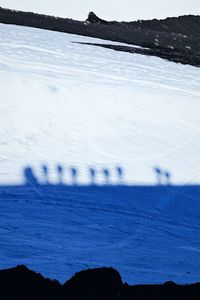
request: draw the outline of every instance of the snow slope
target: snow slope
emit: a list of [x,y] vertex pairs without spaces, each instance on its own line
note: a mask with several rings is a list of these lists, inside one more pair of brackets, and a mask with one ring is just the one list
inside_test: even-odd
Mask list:
[[7,8],[46,14],[63,17],[73,18],[79,20],[85,20],[89,12],[93,11],[100,17],[107,20],[130,21],[141,19],[165,18],[172,16],[178,16],[188,14],[200,15],[200,5],[199,0],[170,0],[166,1],[152,0],[126,0],[122,1],[110,0],[64,0],[57,0],[55,6],[55,1],[51,0],[28,0],[30,1],[22,0],[0,0],[0,6]]
[[[199,116],[200,102],[200,69],[172,63],[156,58],[117,52],[87,45],[81,45],[73,42],[103,42],[90,38],[35,29],[0,24],[0,225],[0,268],[22,263],[46,275],[63,280],[83,268],[106,265],[116,267],[128,283],[162,282],[166,280],[173,280],[184,283],[197,281],[200,277],[199,200],[200,166],[200,121]],[[159,173],[155,171],[155,167],[168,172],[168,177],[164,172],[162,185],[158,185]],[[37,178],[39,185],[22,185],[30,178]],[[72,167],[77,170],[77,179],[73,172]],[[48,175],[44,171],[44,165],[48,167]],[[91,167],[96,171],[92,178]],[[59,171],[58,165],[64,168],[63,172]],[[95,186],[91,185],[91,180],[95,181]]]

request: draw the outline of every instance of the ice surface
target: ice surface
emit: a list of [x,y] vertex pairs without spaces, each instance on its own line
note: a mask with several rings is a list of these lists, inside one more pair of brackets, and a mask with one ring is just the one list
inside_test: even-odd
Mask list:
[[[0,258],[0,268],[23,263],[48,276],[55,277],[63,281],[75,272],[84,268],[104,265],[116,267],[121,273],[124,279],[130,283],[161,282],[171,280],[184,283],[198,281],[200,275],[199,200],[200,166],[200,120],[199,116],[200,104],[200,69],[168,62],[158,58],[117,52],[88,45],[82,45],[71,42],[100,42],[96,39],[17,26],[0,25]],[[33,173],[39,184],[29,186],[25,180]],[[77,170],[77,179],[73,173],[73,169]],[[96,172],[92,178],[91,168]],[[49,170],[45,173],[44,165]],[[123,172],[119,173],[119,166]]]

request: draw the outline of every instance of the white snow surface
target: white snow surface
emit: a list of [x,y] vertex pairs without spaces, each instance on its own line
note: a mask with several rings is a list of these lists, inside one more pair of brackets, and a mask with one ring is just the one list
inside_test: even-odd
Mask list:
[[[200,69],[173,63],[158,58],[120,52],[87,45],[82,45],[71,42],[89,42],[110,43],[91,38],[30,28],[0,24],[0,258],[0,269],[23,263],[47,276],[63,281],[81,269],[100,266],[113,266],[119,270],[124,280],[130,283],[150,283],[172,280],[182,283],[200,281],[200,224],[199,220],[200,206],[199,202],[200,164]],[[22,169],[31,167],[40,185],[23,185],[26,179]],[[155,166],[168,173],[159,186]],[[91,176],[88,171],[89,167],[96,170],[95,186],[91,186]],[[76,185],[69,169],[75,167],[78,173]],[[48,165],[48,178],[44,176],[42,165]],[[61,165],[64,169],[63,174],[58,174],[57,165]],[[102,169],[108,169],[109,185]],[[184,186],[190,186],[191,192],[181,192]],[[119,165],[123,170],[122,179],[116,169]]]
[[189,14],[200,15],[200,4],[199,0],[170,0],[166,1],[154,0],[122,0],[124,1],[116,0],[56,0],[56,4],[54,0],[0,0],[0,6],[8,8],[39,13],[71,18],[79,20],[85,20],[89,12],[93,11],[100,17],[108,20],[129,21],[147,19],[172,17]]

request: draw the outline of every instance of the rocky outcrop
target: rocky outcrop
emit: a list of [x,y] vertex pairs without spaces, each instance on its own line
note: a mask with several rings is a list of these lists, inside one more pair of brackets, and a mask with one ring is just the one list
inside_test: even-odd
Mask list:
[[109,22],[99,18],[94,12],[90,12],[86,21],[87,23],[100,24],[105,24],[103,25],[109,24]]
[[21,300],[30,299],[48,299],[46,296],[50,297],[49,299],[55,299],[57,296],[62,294],[62,288],[58,281],[53,281],[49,279],[44,278],[41,274],[28,269],[27,267],[22,265],[23,266],[18,266],[14,268],[3,270],[0,271],[0,299],[10,300],[11,299],[23,299]]
[[84,294],[86,299],[94,300],[107,299],[113,300],[117,299],[121,293],[123,285],[120,275],[117,271],[112,268],[99,268],[97,269],[85,270],[75,274],[71,279],[64,284],[65,292],[75,299],[81,299]]
[[196,300],[200,298],[200,283],[188,285],[177,285],[171,281],[161,285],[145,285],[129,286],[127,283],[123,284],[119,273],[112,268],[100,268],[85,270],[75,274],[72,278],[62,285],[57,281],[44,278],[41,274],[35,272],[30,270],[24,266],[16,266],[18,267],[0,271],[0,299],[5,300],[11,300],[18,299],[22,300],[33,299],[42,299],[49,300],[53,299],[60,300],[95,300],[136,300],[153,299],[157,300],[161,299],[163,300],[167,299]]

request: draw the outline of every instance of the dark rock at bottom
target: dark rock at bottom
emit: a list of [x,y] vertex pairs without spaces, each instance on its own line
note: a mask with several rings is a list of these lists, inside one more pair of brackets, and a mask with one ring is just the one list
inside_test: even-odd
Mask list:
[[64,285],[61,285],[58,281],[45,278],[40,274],[30,270],[25,266],[17,266],[17,267],[0,271],[0,299],[4,300],[19,299],[54,299],[58,300],[62,299],[87,300],[108,300],[157,299],[186,299],[195,300],[200,298],[200,283],[196,283],[188,285],[178,285],[172,282],[167,282],[160,285],[136,285],[131,286],[126,283],[124,284],[119,273],[114,268],[100,268],[85,270],[75,274],[70,280],[66,281]]

